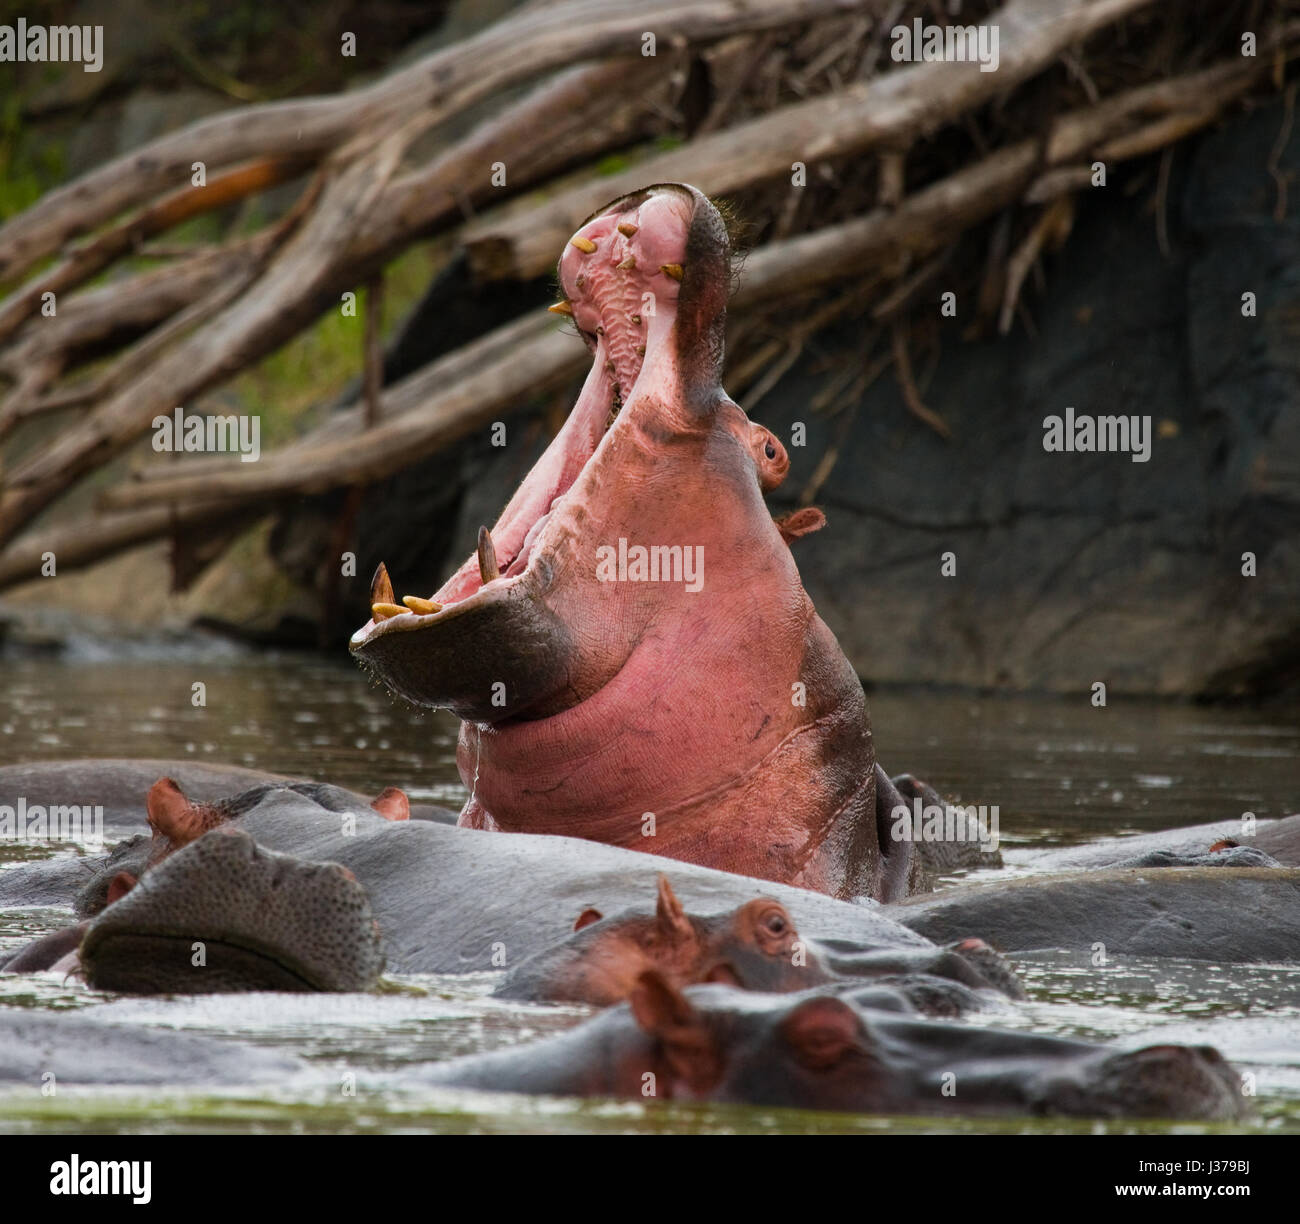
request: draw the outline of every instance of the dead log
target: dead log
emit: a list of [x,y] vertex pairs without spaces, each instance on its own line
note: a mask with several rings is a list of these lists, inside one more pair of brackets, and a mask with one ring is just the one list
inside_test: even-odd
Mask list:
[[[91,418],[56,441],[53,447],[16,468],[0,498],[0,541],[81,475],[113,457],[156,417],[270,352],[300,330],[368,270],[377,267],[388,253],[428,226],[428,217],[459,218],[467,197],[482,199],[493,190],[490,165],[514,150],[513,175],[522,183],[551,171],[596,139],[586,133],[605,131],[589,122],[596,107],[607,107],[610,88],[645,81],[644,60],[631,66],[618,62],[572,72],[534,94],[441,155],[425,172],[408,175],[380,207],[388,180],[365,169],[350,171],[370,196],[370,209],[344,208],[330,221],[331,231],[314,242],[312,261],[287,251],[276,257],[281,266],[288,257],[298,266],[273,278],[274,264],[256,283],[241,275],[215,277],[212,293],[129,350],[93,384],[93,398],[113,395]],[[607,132],[615,137],[629,129],[655,100],[654,90],[645,89]],[[288,225],[283,221],[268,234],[259,234],[244,255],[254,255],[255,272]],[[177,334],[214,315],[207,327],[162,359],[158,356]],[[0,433],[34,411],[19,401],[0,414]],[[539,143],[535,136],[540,115],[554,119],[555,140]],[[29,388],[20,386],[10,397],[20,401]],[[240,292],[244,306],[225,307]],[[306,209],[302,201],[290,219]],[[47,365],[41,375],[53,378]]]
[[[495,195],[523,188],[546,175],[649,134],[645,124],[666,98],[662,74],[652,59],[637,57],[569,71],[475,129],[424,167],[394,179],[362,222],[349,247],[333,253],[336,275],[330,297],[354,285],[361,270],[371,270],[418,234],[427,234],[462,218],[465,212]],[[108,287],[71,296],[54,319],[31,320],[0,362],[0,369],[17,384],[0,403],[0,439],[25,419],[41,413],[98,402],[136,375],[179,331],[172,325],[147,337],[90,381],[49,392],[50,385],[75,362],[78,352],[120,330],[135,335],[199,302],[218,285],[245,284],[249,269],[264,262],[270,245],[284,234],[283,221],[251,238],[197,253],[168,268],[154,269]],[[498,160],[509,164],[509,187],[495,187],[489,169]],[[266,352],[290,337],[296,328],[262,334]],[[535,140],[539,127],[548,131],[548,141]]]
[[0,227],[0,280],[15,279],[72,238],[189,180],[194,160],[203,160],[209,171],[264,157],[299,156],[318,158],[360,136],[367,141],[418,113],[436,123],[504,88],[557,68],[612,55],[639,54],[644,32],[652,29],[663,42],[703,42],[841,13],[859,6],[854,0],[662,0],[569,0],[565,3],[531,5],[469,39],[441,49],[365,89],[339,95],[263,104],[220,114],[160,138],[48,194],[37,205]]
[[[558,330],[553,316],[542,313],[509,325],[510,340],[497,333],[476,343],[477,361],[460,379],[448,385],[438,362],[387,390],[382,398],[383,421],[371,430],[344,430],[336,424],[329,437],[294,445],[253,465],[205,463],[202,475],[183,474],[121,484],[105,494],[102,504],[116,508],[183,501],[198,494],[210,503],[233,504],[323,492],[341,485],[374,483],[466,436],[470,431],[528,401],[531,396],[563,387],[586,363],[586,352],[574,336]],[[462,353],[450,355],[465,363]]]
[[53,554],[60,573],[90,565],[118,552],[169,535],[174,529],[198,525],[225,511],[218,505],[195,501],[182,507],[153,508],[114,515],[99,515],[91,522],[78,522],[35,529],[0,554],[0,589],[39,577],[45,553]]
[[8,337],[39,308],[44,293],[58,294],[82,284],[122,256],[136,250],[147,239],[192,218],[220,208],[302,174],[312,163],[304,157],[264,158],[221,175],[203,187],[187,187],[108,230],[71,252],[64,260],[0,302],[0,342]]
[[578,224],[605,202],[652,182],[691,182],[709,195],[727,195],[765,180],[789,176],[794,161],[810,164],[898,144],[929,133],[1049,65],[1063,49],[1148,4],[1151,0],[1013,0],[987,19],[1000,30],[998,71],[982,72],[976,63],[923,62],[698,138],[682,148],[645,161],[619,175],[584,182],[527,210],[510,209],[467,227],[464,239],[475,274],[482,278],[531,278],[546,270]]
[[[341,415],[313,435],[252,466],[217,460],[187,465],[184,475],[162,468],[154,478],[121,484],[101,495],[101,505],[114,508],[137,507],[202,497],[229,503],[266,500],[384,478],[526,400],[531,388],[561,385],[583,367],[587,355],[572,337],[543,329],[550,315],[523,318],[444,358],[386,391],[381,402],[381,428],[364,433],[360,409]],[[905,249],[924,255],[954,240],[958,233],[1021,199],[1043,170],[1044,146],[1056,162],[1075,162],[1122,134],[1143,130],[1187,105],[1209,122],[1207,99],[1219,108],[1246,90],[1269,66],[1243,58],[1189,76],[1142,87],[1058,119],[1044,141],[1025,140],[920,191],[897,206],[752,252],[731,306],[739,313],[858,275],[883,257]]]

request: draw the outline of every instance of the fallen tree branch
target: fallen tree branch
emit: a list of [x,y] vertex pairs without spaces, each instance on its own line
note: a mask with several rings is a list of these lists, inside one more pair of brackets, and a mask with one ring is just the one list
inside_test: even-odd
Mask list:
[[369,87],[350,93],[252,106],[217,115],[160,138],[48,194],[37,205],[0,227],[0,279],[14,279],[75,235],[88,232],[114,216],[188,180],[194,160],[203,160],[210,171],[257,158],[291,155],[319,158],[364,132],[387,128],[417,113],[436,123],[506,87],[559,67],[612,55],[639,53],[647,29],[665,41],[703,42],[849,11],[859,7],[861,0],[744,0],[569,0],[562,4],[530,5],[465,41],[444,47]]
[[[401,417],[401,425],[375,437],[363,433],[360,409],[339,416],[314,434],[255,466],[212,459],[184,465],[192,471],[118,485],[101,496],[101,504],[116,508],[148,505],[203,496],[235,502],[267,499],[385,477],[455,437],[512,408],[535,380],[549,387],[581,370],[587,355],[569,336],[537,331],[552,317],[540,312],[505,326],[386,390],[381,402],[381,421]],[[905,250],[926,254],[953,240],[956,233],[1012,204],[1042,171],[1041,142],[1027,139],[907,198],[900,206],[765,247],[750,255],[731,307],[741,313],[857,275],[881,257]],[[1045,142],[1061,160],[1074,162],[1141,116],[1175,107],[1193,97],[1199,110],[1207,96],[1224,103],[1248,87],[1260,68],[1246,60],[1133,90],[1098,106],[1060,117]],[[494,364],[517,366],[533,376],[501,377],[490,374]]]
[[[1044,135],[1009,146],[903,200],[893,212],[879,211],[756,251],[750,257],[732,307],[741,313],[857,275],[904,250],[923,256],[952,243],[961,231],[1052,183],[1051,195],[1085,183],[1078,163],[1096,157],[1102,148],[1133,156],[1212,121],[1229,101],[1246,91],[1269,65],[1236,57],[1207,70],[1133,89],[1057,119]],[[189,518],[193,505],[220,506],[267,504],[287,495],[376,480],[489,420],[513,410],[524,396],[472,406],[453,397],[463,386],[425,387],[423,402],[412,402],[417,376],[382,396],[380,418],[388,424],[364,454],[356,454],[359,424],[333,421],[323,430],[266,459],[253,471],[215,462],[202,465],[222,482],[219,497],[208,500],[209,479],[181,486],[201,469],[193,462],[184,463],[184,473],[117,487],[105,500],[107,504],[143,505],[131,515],[145,515],[161,507],[151,504],[156,497]],[[528,390],[549,376],[563,382],[584,364],[585,356],[572,340],[551,332],[550,341],[526,350],[532,373]],[[25,539],[0,556],[0,586],[16,580],[8,559],[20,549],[31,552]],[[294,484],[289,464],[311,459],[310,481]],[[1295,24],[1281,30],[1277,43],[1283,47],[1298,36]],[[397,408],[399,387],[408,400]],[[532,319],[513,324],[525,332]],[[517,348],[512,359],[526,360]],[[478,383],[478,392],[494,384]]]
[[29,533],[0,554],[0,589],[40,576],[45,553],[54,554],[59,574],[90,565],[121,551],[171,534],[179,528],[199,525],[226,511],[220,504],[193,502],[181,507],[152,508],[114,515],[98,515],[92,523],[81,522],[39,528]]
[[218,177],[205,186],[185,188],[105,232],[69,254],[66,259],[0,302],[0,342],[13,333],[39,306],[45,293],[61,293],[86,281],[125,254],[135,251],[145,240],[194,217],[214,210],[298,176],[310,166],[310,160],[302,157],[265,158]]
[[906,331],[900,322],[895,322],[891,329],[891,346],[896,375],[902,397],[909,411],[928,427],[945,440],[951,439],[951,429],[943,418],[924,404],[913,375]]
[[[328,293],[334,298],[415,236],[459,220],[465,204],[482,203],[501,190],[484,170],[503,158],[509,164],[511,189],[517,190],[574,160],[580,161],[644,134],[641,127],[658,98],[654,60],[640,57],[633,61],[614,61],[568,72],[482,125],[422,168],[389,183],[346,247],[331,253],[335,277]],[[203,298],[216,284],[244,283],[248,267],[264,262],[268,250],[287,233],[283,220],[253,237],[201,252],[165,269],[154,269],[109,287],[71,296],[54,319],[31,320],[0,362],[0,369],[18,384],[0,404],[0,439],[24,419],[43,412],[100,401],[135,374],[178,332],[173,326],[147,337],[92,380],[44,395],[48,387],[76,361],[77,352],[119,332],[138,335]],[[269,351],[296,331],[287,315],[285,325],[262,334],[263,350]],[[539,126],[548,130],[550,139],[540,144],[534,137]],[[626,95],[611,105],[610,92],[621,88]]]
[[794,104],[720,132],[714,132],[614,176],[585,182],[524,211],[512,208],[466,227],[464,241],[474,272],[480,279],[529,278],[545,272],[578,224],[602,204],[651,182],[691,182],[709,195],[727,195],[760,182],[789,175],[793,159],[808,164],[906,143],[909,138],[925,135],[1053,62],[1062,49],[1146,5],[1152,0],[1013,0],[987,19],[1000,30],[998,72],[981,72],[977,63],[923,62],[807,102]]
[[[467,435],[473,429],[541,393],[562,387],[584,366],[588,355],[572,335],[557,330],[553,317],[544,313],[527,317],[527,326],[510,325],[514,347],[505,360],[493,350],[505,346],[504,338],[495,334],[479,351],[480,361],[450,387],[431,369],[423,370],[384,394],[382,423],[369,430],[342,432],[310,445],[297,445],[254,465],[209,465],[198,478],[189,474],[119,485],[101,497],[104,506],[127,507],[181,501],[198,494],[210,502],[228,505],[324,491],[344,485],[373,483]],[[398,403],[419,399],[420,409],[397,410]]]
[[114,455],[147,428],[156,415],[169,413],[180,399],[204,389],[248,364],[266,329],[283,322],[281,313],[292,300],[309,300],[330,265],[329,253],[343,243],[357,213],[362,213],[394,170],[413,129],[403,129],[391,135],[367,156],[350,164],[326,187],[314,212],[278,253],[254,287],[239,300],[219,312],[209,325],[185,338],[95,412],[17,468],[0,495],[0,539],[8,538],[19,525],[52,501],[69,482]]

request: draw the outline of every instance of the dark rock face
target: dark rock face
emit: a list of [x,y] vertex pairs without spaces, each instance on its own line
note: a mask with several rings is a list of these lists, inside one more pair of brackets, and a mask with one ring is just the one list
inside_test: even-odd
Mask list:
[[[892,377],[878,378],[859,402],[830,419],[810,411],[828,346],[849,354],[863,347],[863,323],[848,324],[793,367],[755,412],[790,448],[791,474],[771,501],[775,514],[792,507],[831,445],[839,455],[816,500],[828,513],[828,528],[795,546],[805,585],[858,671],[870,681],[1079,692],[1102,680],[1110,692],[1222,697],[1294,692],[1300,682],[1300,205],[1277,219],[1277,184],[1268,167],[1283,116],[1274,104],[1177,149],[1167,197],[1168,258],[1161,253],[1150,202],[1155,182],[1151,164],[1111,166],[1110,183],[1081,197],[1074,232],[1061,252],[1045,260],[1046,292],[1026,294],[1036,336],[1019,324],[1007,338],[970,343],[960,340],[974,307],[959,300],[958,317],[941,322],[942,353],[923,385],[924,400],[953,427],[947,443],[908,414]],[[545,443],[540,417],[510,419],[510,445],[495,449],[480,437],[371,491],[358,522],[361,567],[382,557],[407,590],[433,589],[447,564],[471,550],[478,523],[490,521]],[[546,286],[536,282],[470,307],[477,294],[453,267],[429,295],[446,313],[407,328],[394,378],[463,339],[462,310],[481,328],[519,314]],[[1077,414],[1151,417],[1151,459],[1140,464],[1124,453],[1047,453],[1043,447],[1045,417]],[[1276,162],[1280,174],[1300,169],[1299,126]],[[1256,317],[1242,317],[1242,294],[1256,295]],[[956,555],[956,576],[941,575],[942,553]],[[791,445],[795,421],[806,425],[806,445]],[[1257,577],[1241,574],[1246,552],[1254,553]],[[938,310],[939,283],[918,311]]]
[[[807,588],[860,672],[871,680],[1080,691],[1101,679],[1112,692],[1223,696],[1295,689],[1300,672],[1300,214],[1274,221],[1276,187],[1266,168],[1281,118],[1275,106],[1242,119],[1176,156],[1191,169],[1173,178],[1169,195],[1170,259],[1161,257],[1152,217],[1124,193],[1126,167],[1112,168],[1111,186],[1084,198],[1072,239],[1047,265],[1047,293],[1029,302],[1039,335],[1031,340],[1021,328],[997,343],[961,344],[955,327],[924,397],[954,429],[948,444],[907,416],[892,381],[881,378],[862,402],[820,499],[830,523],[797,551]],[[1043,419],[1071,406],[1079,413],[1150,415],[1156,435],[1147,464],[1121,454],[1049,454],[1043,450]],[[816,384],[795,371],[765,407],[764,421],[785,439]],[[832,440],[838,422],[810,421],[807,448],[791,448],[793,468],[782,494],[797,490]],[[950,549],[957,555],[957,576],[940,577],[940,554]],[[1300,138],[1292,137],[1281,165],[1300,166]],[[1241,296],[1256,293],[1258,317],[1242,318]],[[1257,557],[1258,577],[1242,577],[1242,552]]]

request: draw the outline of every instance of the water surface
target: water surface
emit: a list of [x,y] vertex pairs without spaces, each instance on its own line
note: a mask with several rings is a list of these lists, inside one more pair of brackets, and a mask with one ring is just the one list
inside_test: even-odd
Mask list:
[[[525,1040],[570,1025],[586,1013],[581,1008],[525,1006],[490,1000],[491,974],[396,978],[400,992],[373,996],[236,996],[177,999],[116,999],[49,976],[0,978],[0,1006],[87,1012],[107,1020],[239,1037],[306,1055],[317,1074],[269,1094],[66,1089],[50,1099],[33,1090],[0,1090],[0,1128],[117,1131],[636,1131],[641,1132],[1162,1129],[1159,1125],[871,1118],[701,1106],[538,1101],[409,1088],[402,1068]],[[1300,715],[1293,709],[1250,710],[1119,702],[1098,711],[1086,701],[876,693],[870,701],[879,757],[891,772],[914,771],[962,802],[998,805],[1003,848],[1071,844],[1109,835],[1235,817],[1248,810],[1267,818],[1300,808]],[[465,795],[454,767],[455,719],[401,707],[348,664],[290,655],[247,655],[215,645],[166,657],[6,661],[0,691],[0,763],[80,757],[142,756],[227,762],[325,780],[366,792],[400,784],[414,797],[458,807]],[[1159,1041],[1209,1042],[1258,1077],[1260,1116],[1248,1129],[1300,1131],[1300,965],[1221,966],[1206,962],[1129,958],[1100,970],[1060,952],[1020,960],[1031,1000],[971,1020],[1114,1041],[1130,1048]],[[60,911],[0,911],[0,948],[12,947],[66,919]],[[206,686],[206,705],[191,702],[194,683]],[[352,1074],[361,1086],[354,1097],[341,1087]]]

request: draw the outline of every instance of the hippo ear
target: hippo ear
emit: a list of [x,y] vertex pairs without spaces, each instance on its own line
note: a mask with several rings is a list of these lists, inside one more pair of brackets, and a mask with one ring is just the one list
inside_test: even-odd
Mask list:
[[579,915],[574,924],[573,931],[579,931],[592,924],[599,921],[603,918],[603,914],[598,910],[593,907],[588,907]]
[[835,1066],[852,1049],[859,1044],[864,1032],[860,1019],[851,1007],[837,998],[826,996],[811,999],[795,1008],[781,1023],[779,1031],[797,1061],[809,1069],[824,1070]]
[[391,821],[407,821],[410,817],[410,809],[409,800],[405,792],[396,787],[389,787],[384,790],[371,802],[370,807],[385,819]]
[[788,546],[797,539],[817,531],[826,525],[826,515],[817,507],[806,507],[773,520]]
[[123,871],[117,873],[110,882],[108,886],[106,904],[112,904],[131,891],[138,882],[136,877],[128,872]]
[[149,823],[154,831],[179,842],[189,841],[193,822],[191,802],[174,780],[169,777],[162,777],[157,780],[149,790],[146,801],[146,810]]
[[631,1010],[640,1027],[657,1041],[662,1052],[669,1081],[663,1088],[662,1096],[671,1097],[674,1084],[680,1084],[695,1096],[705,1095],[719,1080],[721,1069],[721,1060],[712,1035],[702,1017],[681,992],[656,970],[646,970],[638,978],[629,996]]
[[666,876],[659,875],[656,915],[656,923],[661,936],[671,943],[686,942],[694,936],[694,930],[680,902],[675,895]]

